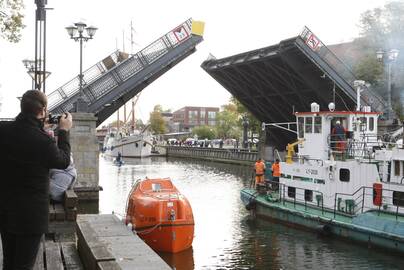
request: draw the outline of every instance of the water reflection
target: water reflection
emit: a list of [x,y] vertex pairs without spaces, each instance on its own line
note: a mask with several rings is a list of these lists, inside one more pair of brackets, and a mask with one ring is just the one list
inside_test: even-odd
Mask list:
[[100,157],[100,184],[105,189],[100,194],[100,213],[124,213],[127,197],[134,182],[138,179],[158,177],[170,177],[179,190],[189,199],[193,209],[195,221],[195,236],[192,249],[174,255],[170,254],[159,254],[163,259],[173,267],[186,270],[201,269],[337,269],[398,269],[404,262],[398,257],[346,242],[329,238],[320,238],[314,233],[299,230],[263,220],[251,218],[239,199],[239,193],[242,188],[249,185],[252,174],[252,167],[182,159],[149,158],[145,159],[131,159],[125,158],[125,165],[121,167],[114,166],[111,161]]

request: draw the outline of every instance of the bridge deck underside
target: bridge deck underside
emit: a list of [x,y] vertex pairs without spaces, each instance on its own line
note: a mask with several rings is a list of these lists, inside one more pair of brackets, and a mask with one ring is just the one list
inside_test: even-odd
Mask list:
[[[334,95],[337,109],[344,110],[354,109],[355,101],[344,92],[328,76],[324,76],[324,72],[299,49],[295,43],[296,37],[275,45],[229,57],[215,60],[206,60],[201,67],[242,103],[252,113],[261,121],[266,123],[283,122],[294,122],[295,118],[293,112],[310,110],[310,103],[317,102],[320,106],[320,110],[325,110],[334,99]],[[283,150],[286,144],[296,139],[296,134],[276,128],[269,128],[267,135],[267,143]]]

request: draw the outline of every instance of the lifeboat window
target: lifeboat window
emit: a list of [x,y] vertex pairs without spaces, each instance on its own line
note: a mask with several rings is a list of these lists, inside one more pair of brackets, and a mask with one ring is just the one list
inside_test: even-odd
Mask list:
[[393,192],[393,205],[398,206],[402,206],[400,207],[404,206],[404,192],[394,191]]
[[304,138],[304,117],[298,117],[298,137],[300,138]]
[[374,131],[374,117],[370,117],[369,120],[369,131]]
[[400,176],[400,161],[396,160],[394,162],[394,172],[395,176]]
[[311,117],[306,117],[305,129],[305,133],[312,133],[313,129],[313,125],[312,127],[313,122],[313,118]]
[[296,192],[296,188],[294,187],[288,187],[288,197],[293,198],[295,198]]
[[340,181],[345,182],[349,182],[350,180],[350,170],[348,169],[341,168],[340,171]]
[[321,133],[322,125],[322,118],[319,116],[315,117],[314,118],[314,133]]
[[152,183],[152,190],[153,192],[157,192],[161,191],[161,185],[158,183]]
[[304,197],[305,195],[305,201],[311,201],[309,202],[313,201],[313,191],[311,190],[305,190]]

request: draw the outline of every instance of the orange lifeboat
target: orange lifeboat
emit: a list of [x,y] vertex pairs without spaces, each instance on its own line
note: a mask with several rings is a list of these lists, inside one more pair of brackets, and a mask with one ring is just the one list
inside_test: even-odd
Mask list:
[[191,247],[194,235],[194,220],[192,210],[189,201],[182,195],[168,178],[164,179],[150,179],[146,179],[135,184],[129,195],[126,213],[126,224],[132,223],[133,228],[142,239],[154,250],[174,253],[182,251]]

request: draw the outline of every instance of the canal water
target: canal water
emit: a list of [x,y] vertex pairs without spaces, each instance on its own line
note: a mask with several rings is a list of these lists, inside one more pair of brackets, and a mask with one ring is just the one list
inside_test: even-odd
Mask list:
[[131,159],[125,158],[125,165],[121,167],[114,166],[110,160],[100,157],[100,184],[104,189],[100,194],[100,212],[105,214],[115,212],[118,216],[124,214],[127,197],[132,185],[137,179],[150,178],[170,177],[179,190],[187,197],[193,208],[195,223],[195,236],[192,249],[174,255],[162,253],[158,254],[174,269],[181,270],[204,269],[346,269],[404,269],[404,261],[400,256],[377,250],[372,249],[356,244],[327,237],[322,237],[314,233],[288,227],[267,221],[252,218],[242,205],[239,194],[241,189],[249,185],[252,174],[252,168],[243,166],[200,161],[188,159],[168,159],[160,157],[141,159]]

